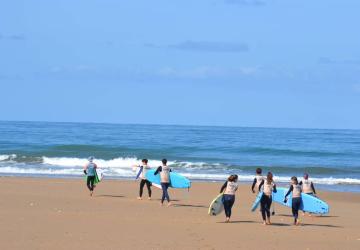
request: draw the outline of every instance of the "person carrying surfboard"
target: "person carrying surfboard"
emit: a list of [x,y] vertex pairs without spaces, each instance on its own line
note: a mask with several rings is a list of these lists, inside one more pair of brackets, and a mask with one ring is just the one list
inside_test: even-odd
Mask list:
[[137,167],[141,168],[140,169],[139,173],[137,177],[137,178],[139,177],[141,178],[139,191],[139,195],[138,199],[141,200],[142,200],[143,190],[145,185],[147,186],[148,194],[148,199],[151,200],[152,191],[151,190],[151,182],[146,179],[146,175],[147,171],[151,168],[148,165],[148,159],[143,159],[142,161],[142,165]]
[[220,193],[224,193],[222,202],[223,201],[226,218],[226,221],[224,222],[229,222],[231,217],[232,209],[233,206],[235,201],[235,194],[238,188],[238,182],[237,184],[238,178],[238,176],[236,175],[230,175],[227,180],[223,185],[221,188]]
[[309,180],[309,176],[308,173],[304,173],[303,180],[298,184],[302,186],[302,192],[309,195],[315,196],[316,194],[316,192],[312,181]]
[[294,219],[294,225],[300,225],[300,222],[298,218],[299,211],[301,204],[302,200],[301,196],[302,190],[302,188],[298,181],[297,177],[293,176],[291,179],[291,184],[289,189],[284,199],[284,203],[287,203],[287,197],[292,191],[292,212]]
[[263,194],[260,201],[261,213],[264,225],[271,225],[270,216],[270,210],[272,202],[272,192],[276,193],[277,192],[276,187],[276,185],[273,180],[273,174],[270,172],[268,172],[266,179],[262,180],[259,186],[258,190],[263,192]]
[[257,168],[256,170],[256,174],[251,188],[253,193],[257,192],[254,190],[258,190],[260,183],[263,181],[264,177],[262,175],[262,170],[261,168]]
[[92,161],[94,161],[94,157],[92,156],[88,158],[88,162],[84,167],[84,173],[87,177],[87,186],[90,192],[90,197],[91,195],[92,197],[95,186],[94,183],[95,182],[97,165]]
[[[309,176],[308,173],[304,173],[302,182],[301,180],[299,184],[300,185],[302,186],[302,192],[309,195],[314,196],[316,196],[316,192],[312,181],[309,180]],[[303,211],[303,215],[305,215],[305,211]],[[309,213],[309,216],[311,216],[311,213]]]
[[156,175],[160,173],[160,177],[162,192],[161,204],[162,206],[166,198],[169,207],[171,205],[170,198],[168,193],[168,189],[170,185],[170,172],[172,171],[170,167],[167,166],[167,159],[163,159],[162,162],[162,166],[159,166],[157,169],[154,173],[154,175]]

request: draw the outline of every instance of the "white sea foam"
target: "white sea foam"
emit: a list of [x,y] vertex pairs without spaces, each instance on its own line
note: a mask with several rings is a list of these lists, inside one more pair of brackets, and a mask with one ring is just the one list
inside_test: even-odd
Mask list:
[[[312,181],[317,184],[332,185],[341,184],[356,185],[360,185],[360,179],[348,178],[336,178],[331,177],[327,178],[311,178],[311,182]],[[225,179],[229,176],[225,174],[207,174],[187,173],[183,173],[183,175],[191,179],[206,180],[227,180]],[[274,180],[275,182],[284,183],[290,183],[291,176],[274,176]],[[239,177],[239,181],[243,181],[250,182],[254,180],[254,176],[252,175],[241,175],[240,173]]]
[[0,161],[4,161],[13,160],[11,159],[16,158],[16,154],[13,154],[9,155],[0,155]]
[[[123,158],[119,157],[121,158],[110,159],[112,160],[95,159],[94,162],[98,165],[103,168],[132,168],[133,165],[137,165],[141,164],[141,160],[140,160],[136,158]],[[76,166],[77,167],[81,167],[85,166],[88,162],[89,161],[85,158],[72,158],[64,157],[54,158],[46,157],[42,157],[43,164],[46,164],[55,166],[72,167]],[[161,161],[157,160],[149,160],[149,165],[154,167],[157,166],[161,165]],[[169,164],[173,164],[175,162],[169,162]]]
[[[60,175],[79,176],[83,174],[82,171],[83,167],[88,162],[86,158],[52,157],[42,157],[42,164],[36,163],[28,164],[11,161],[17,157],[14,155],[0,155],[0,173],[6,174],[53,175]],[[211,169],[211,167],[220,167],[221,164],[209,164],[202,162],[175,162],[173,161],[168,163],[174,166],[174,170],[193,180],[223,181],[228,177],[228,173],[217,168]],[[112,177],[118,177],[131,178],[136,177],[132,167],[141,164],[141,160],[134,158],[120,158],[110,159],[112,160],[96,159],[94,161],[104,172],[105,176]],[[350,178],[344,178],[326,177],[318,178],[312,178],[312,181],[317,184],[332,185],[344,184],[345,185],[360,185],[360,179]],[[254,177],[253,175],[243,174],[241,170],[238,171],[239,181],[252,181]],[[289,183],[290,179],[290,176],[274,176],[274,180],[279,183]],[[160,160],[149,160],[149,165],[152,167],[156,167],[162,164]]]

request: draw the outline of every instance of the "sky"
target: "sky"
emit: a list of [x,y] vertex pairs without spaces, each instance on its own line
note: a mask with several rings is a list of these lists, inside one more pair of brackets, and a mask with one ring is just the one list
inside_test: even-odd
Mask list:
[[10,1],[0,0],[0,120],[86,122],[157,124],[316,128],[341,128],[360,129],[360,31],[360,1],[353,0],[151,0],[120,1],[116,0],[66,0],[58,1],[36,0]]

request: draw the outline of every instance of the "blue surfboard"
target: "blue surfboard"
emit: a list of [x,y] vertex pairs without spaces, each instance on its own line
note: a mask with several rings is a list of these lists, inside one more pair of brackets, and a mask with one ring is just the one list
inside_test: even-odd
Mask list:
[[[329,213],[329,205],[325,202],[314,196],[303,193],[301,195],[302,200],[300,208],[300,210],[311,213],[320,214],[325,214]],[[284,199],[286,194],[288,190],[287,188],[277,187],[277,192],[273,194],[272,198],[274,202],[276,202],[280,204],[288,207],[292,207],[292,194],[289,195],[286,203],[284,203]]]
[[254,212],[258,207],[260,203],[261,198],[263,194],[263,192],[259,192],[257,196],[256,197],[256,198],[252,206],[251,211]]
[[[191,187],[191,183],[190,180],[183,176],[174,172],[170,172],[170,187],[175,188],[189,188]],[[160,177],[160,173],[156,175],[154,175],[154,174],[156,170],[154,169],[150,169],[152,170],[148,170],[146,174],[146,179],[153,183],[160,185],[161,184]]]

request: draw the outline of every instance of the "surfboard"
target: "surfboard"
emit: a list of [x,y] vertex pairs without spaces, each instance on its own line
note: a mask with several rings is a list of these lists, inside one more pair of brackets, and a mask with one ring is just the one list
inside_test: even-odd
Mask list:
[[[300,208],[302,211],[311,213],[320,214],[325,214],[329,213],[329,205],[325,202],[318,198],[314,196],[303,193],[301,195],[302,200]],[[273,194],[272,198],[274,202],[275,202],[288,207],[292,207],[292,194],[289,195],[286,203],[284,203],[284,199],[286,194],[288,190],[287,188],[277,187],[277,192]]]
[[96,169],[95,174],[95,179],[94,184],[96,184],[102,181],[102,180],[104,176],[103,171],[102,171],[98,169]]
[[263,192],[259,192],[258,195],[257,195],[255,200],[252,206],[251,211],[254,212],[258,207],[260,203],[262,195],[263,195]]
[[[142,172],[142,168],[140,167],[134,167],[133,169],[136,173],[136,175],[135,180],[139,178]],[[151,185],[159,189],[163,189],[161,187],[161,185],[155,183],[151,183]]]
[[[190,180],[183,176],[174,172],[170,172],[170,187],[175,188],[189,188],[191,187],[191,183]],[[146,175],[146,179],[155,184],[161,185],[160,177],[160,173],[156,175],[154,175],[154,174],[156,170],[155,169],[151,169],[147,171]]]
[[223,193],[221,193],[212,201],[209,207],[208,214],[211,216],[215,216],[219,214],[223,211],[224,207],[222,199],[223,199]]

